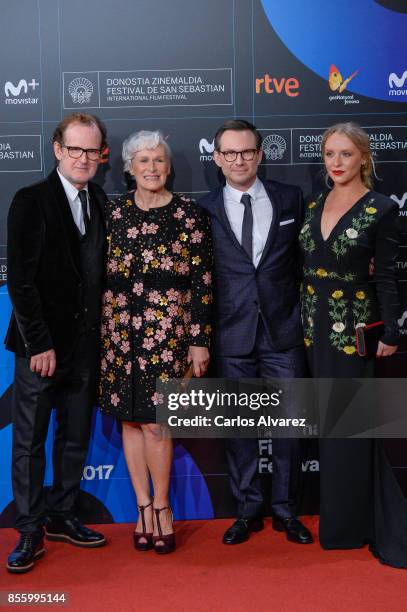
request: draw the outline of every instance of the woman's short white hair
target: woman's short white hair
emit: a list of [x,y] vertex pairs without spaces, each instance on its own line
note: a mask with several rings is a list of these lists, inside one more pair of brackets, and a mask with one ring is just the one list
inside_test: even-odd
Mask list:
[[142,130],[132,134],[123,142],[122,151],[122,157],[124,164],[124,170],[130,173],[131,167],[131,160],[138,151],[145,149],[153,150],[162,144],[164,148],[169,160],[171,160],[171,151],[161,131],[150,131]]

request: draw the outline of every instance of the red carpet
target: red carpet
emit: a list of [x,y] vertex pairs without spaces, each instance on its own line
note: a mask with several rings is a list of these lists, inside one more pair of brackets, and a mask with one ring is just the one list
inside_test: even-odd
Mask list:
[[[0,590],[45,592],[50,591],[66,591],[70,598],[68,609],[86,611],[105,611],[172,612],[178,609],[193,612],[285,611],[318,612],[355,610],[359,612],[390,611],[407,611],[407,571],[384,566],[372,557],[366,549],[350,551],[322,551],[317,543],[302,546],[287,542],[284,534],[274,532],[268,519],[264,531],[253,535],[249,541],[237,546],[222,546],[221,537],[231,520],[209,521],[190,521],[177,523],[178,549],[173,555],[159,556],[152,551],[143,553],[133,550],[131,538],[132,525],[108,525],[98,526],[108,538],[108,545],[102,549],[86,550],[67,544],[48,542],[46,556],[38,562],[32,572],[18,576],[8,574],[5,569],[0,569]],[[4,528],[1,532],[0,554],[2,563],[15,542],[16,532]],[[305,521],[315,535],[317,528],[317,518],[307,518]],[[61,606],[45,606],[47,610],[65,609]]]

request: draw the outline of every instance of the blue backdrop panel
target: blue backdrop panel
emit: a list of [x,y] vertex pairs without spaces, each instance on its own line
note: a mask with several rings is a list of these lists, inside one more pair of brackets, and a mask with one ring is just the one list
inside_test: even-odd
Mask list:
[[349,82],[348,90],[364,96],[388,102],[407,102],[407,42],[405,34],[407,27],[407,14],[392,10],[372,0],[344,0],[339,3],[316,0],[308,3],[305,11],[303,0],[288,0],[283,3],[270,0],[262,0],[264,10],[271,25],[288,49],[307,67],[325,80],[332,63],[340,68],[344,80],[357,70],[361,73]]

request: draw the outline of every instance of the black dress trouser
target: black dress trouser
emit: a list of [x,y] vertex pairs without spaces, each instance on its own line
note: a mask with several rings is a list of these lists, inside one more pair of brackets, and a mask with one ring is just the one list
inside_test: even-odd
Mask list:
[[[300,378],[305,376],[305,364],[304,349],[302,345],[283,351],[275,351],[271,345],[263,324],[260,319],[253,351],[248,355],[237,357],[218,357],[218,375],[228,379],[262,378],[267,379],[290,378]],[[254,438],[225,439],[226,456],[228,464],[231,489],[237,503],[237,516],[243,518],[251,518],[264,514],[263,498],[258,467],[258,440]],[[300,440],[294,438],[286,439],[277,437],[272,440],[273,467],[271,509],[273,515],[283,518],[294,516],[301,466],[301,453]]]
[[[44,378],[30,370],[30,359],[16,356],[12,411],[13,432],[12,473],[13,490],[17,513],[15,526],[18,531],[26,533],[38,530],[43,522],[45,514],[67,516],[71,515],[79,488],[88,448],[91,426],[92,411],[95,400],[100,348],[98,330],[87,334],[82,334],[68,360],[58,365],[53,376]],[[57,424],[53,447],[53,483],[46,500],[43,486],[45,467],[45,447],[51,412],[55,406]]]

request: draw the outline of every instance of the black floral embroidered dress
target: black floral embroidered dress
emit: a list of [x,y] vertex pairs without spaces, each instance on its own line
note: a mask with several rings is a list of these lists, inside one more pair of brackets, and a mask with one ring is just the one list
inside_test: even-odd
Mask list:
[[[325,242],[321,233],[321,217],[326,195],[322,194],[308,204],[305,221],[299,238],[304,257],[302,311],[305,345],[314,376],[363,377],[366,364],[356,353],[356,327],[374,322],[382,318],[385,323],[385,333],[383,341],[389,344],[397,344],[399,308],[395,271],[395,260],[397,253],[397,206],[388,198],[380,194],[370,191],[357,202],[339,221]],[[375,261],[375,286],[370,282],[369,263],[373,256]]]
[[108,203],[107,216],[109,248],[107,267],[107,289],[104,294],[102,321],[102,348],[100,402],[102,411],[123,420],[142,422],[155,422],[155,406],[162,402],[162,398],[155,388],[157,378],[164,382],[170,378],[182,377],[187,365],[187,353],[189,345],[208,346],[211,331],[210,322],[212,250],[209,223],[205,214],[190,198],[176,194],[168,205],[145,212],[134,203],[134,193],[128,193]]
[[[400,312],[395,269],[398,246],[398,208],[392,200],[371,190],[364,196],[340,219],[325,242],[321,233],[321,218],[326,194],[321,194],[309,203],[300,238],[304,259],[304,272],[302,298],[302,312],[306,353],[312,377],[344,379],[374,376],[374,359],[362,358],[357,354],[355,332],[357,326],[383,319],[385,325],[384,342],[390,345],[398,344],[398,319]],[[407,532],[406,528],[407,502],[396,480],[381,440],[366,438],[320,438],[320,510],[319,537],[321,545],[327,549],[359,548],[367,544],[381,562],[400,568],[407,568]],[[333,409],[329,406],[328,418],[335,423],[348,401],[346,380],[333,382]],[[369,281],[369,262],[374,257],[374,284]]]

